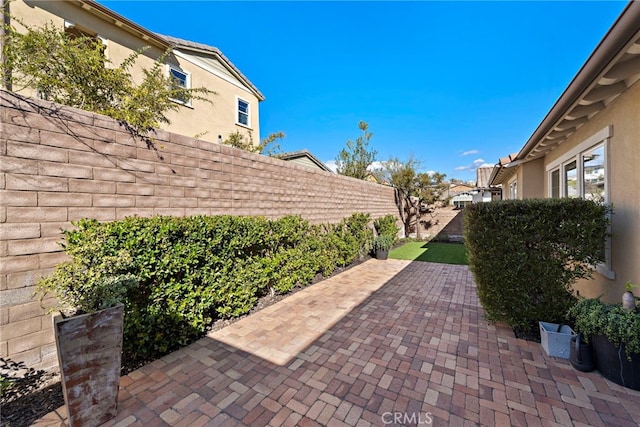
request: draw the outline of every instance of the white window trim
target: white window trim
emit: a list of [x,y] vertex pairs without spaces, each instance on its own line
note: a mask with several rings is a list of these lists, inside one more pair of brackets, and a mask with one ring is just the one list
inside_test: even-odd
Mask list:
[[[235,105],[235,112],[236,120],[235,124],[244,128],[251,129],[253,128],[250,126],[252,122],[252,107],[251,102],[245,99],[238,96],[235,97],[236,100]],[[247,119],[248,124],[247,125],[240,123],[238,119],[239,113],[239,101],[245,102],[248,106]]]
[[[184,70],[178,66],[170,64],[167,64],[167,74],[171,79],[171,69],[175,70],[183,74],[185,74],[186,78],[186,88],[189,89],[191,88],[191,73]],[[192,103],[191,100],[185,102],[181,100],[173,98],[168,98],[172,101],[187,107],[192,107]]]
[[[512,200],[517,200],[518,198],[518,184],[517,175],[509,180],[508,181],[508,189],[509,199]],[[515,198],[512,197],[512,186],[514,183],[516,187],[516,191]]]
[[[584,197],[583,192],[583,163],[582,154],[587,151],[599,145],[603,145],[604,149],[605,163],[605,193],[604,204],[610,205],[610,174],[609,149],[610,139],[613,135],[613,126],[609,125],[579,144],[568,152],[563,155],[546,166],[546,170],[548,183],[548,197],[551,197],[552,192],[551,173],[556,170],[560,170],[559,177],[560,179],[559,198],[566,197],[565,190],[566,183],[565,180],[564,166],[572,161],[576,161],[577,171],[577,188],[580,198]],[[613,280],[615,279],[615,273],[612,269],[611,260],[611,239],[609,236],[605,244],[605,263],[598,264],[596,267],[597,272],[607,278]]]
[[[101,34],[96,34],[95,36],[104,46],[103,54],[104,54],[105,59],[109,60],[109,45],[108,40],[106,37],[99,35]],[[72,21],[66,20],[64,20],[64,29],[74,28],[76,27],[76,23]],[[108,68],[112,68],[111,64],[108,61],[106,65]]]

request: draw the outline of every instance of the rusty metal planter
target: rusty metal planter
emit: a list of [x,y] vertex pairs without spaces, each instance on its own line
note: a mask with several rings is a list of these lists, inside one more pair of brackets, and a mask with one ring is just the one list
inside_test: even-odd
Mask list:
[[117,402],[120,374],[123,331],[124,305],[120,305],[89,314],[80,315],[64,319],[59,315],[54,318],[54,328],[64,397],[71,427],[87,427],[98,426],[117,415]]

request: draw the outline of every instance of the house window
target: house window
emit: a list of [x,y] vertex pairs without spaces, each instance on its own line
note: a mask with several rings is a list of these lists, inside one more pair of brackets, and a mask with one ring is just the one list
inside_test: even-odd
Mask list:
[[514,200],[518,198],[517,187],[517,181],[515,180],[509,183],[509,199],[510,199]]
[[556,169],[551,172],[551,197],[556,199],[560,197],[560,169]]
[[575,160],[564,165],[564,193],[565,197],[574,198],[578,197],[578,192],[577,169],[577,163]]
[[64,31],[66,35],[73,39],[85,39],[89,45],[86,47],[93,48],[97,44],[100,48],[105,58],[107,58],[107,40],[96,33],[86,28],[80,26],[70,21],[64,21]]
[[247,127],[249,127],[249,112],[250,114],[249,106],[249,102],[239,98],[237,100],[237,111],[238,109],[237,123]]
[[[608,126],[569,151],[563,156],[550,163],[546,168],[549,181],[549,196],[553,198],[560,197],[579,197],[604,203],[609,203],[608,196],[608,178],[607,155],[609,140],[612,134],[612,127]],[[606,263],[598,266],[598,272],[611,279],[615,279],[615,275],[611,268],[611,257],[610,242],[607,240],[605,250]]]
[[583,167],[582,166],[583,174],[583,197],[586,199],[603,202],[606,198],[605,187],[605,182],[604,143],[586,152],[582,155]]
[[[177,67],[168,64],[169,75],[173,82],[178,88],[183,89],[190,89],[191,83],[190,74],[184,71]],[[175,96],[171,96],[171,100],[186,105],[191,105],[190,98],[183,94],[175,94]]]

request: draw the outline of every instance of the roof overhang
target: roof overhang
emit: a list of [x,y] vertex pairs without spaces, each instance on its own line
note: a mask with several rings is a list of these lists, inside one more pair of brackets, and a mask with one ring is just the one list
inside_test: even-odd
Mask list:
[[229,70],[229,72],[239,80],[261,101],[265,99],[264,95],[260,92],[220,50],[214,47],[198,43],[167,36],[163,36],[153,32],[118,14],[94,0],[67,0],[71,3],[95,15],[101,19],[112,24],[145,41],[145,42],[165,50],[172,48],[179,48],[204,53],[213,56]]
[[168,49],[171,45],[165,39],[153,32],[118,14],[94,0],[69,0],[69,2],[97,16],[103,20],[108,22],[128,32],[150,44],[154,45],[164,50]]
[[630,1],[615,22],[523,147],[509,162],[496,164],[489,181],[492,186],[503,181],[512,173],[510,169],[517,165],[543,157],[563,142],[584,124],[601,111],[640,79],[640,1]]
[[169,42],[174,49],[203,54],[214,58],[218,61],[237,79],[244,85],[261,101],[265,99],[264,95],[257,88],[218,48],[204,44],[181,39],[170,36],[161,36]]

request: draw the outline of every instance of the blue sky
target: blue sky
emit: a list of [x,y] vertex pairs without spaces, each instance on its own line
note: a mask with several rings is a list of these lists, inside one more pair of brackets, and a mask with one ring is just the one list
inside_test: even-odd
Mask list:
[[153,31],[218,47],[267,97],[260,105],[261,137],[280,130],[287,135],[280,145],[285,152],[307,149],[324,162],[333,160],[348,140],[359,136],[358,121],[365,120],[373,134],[369,147],[378,150],[378,160],[414,156],[421,161],[422,169],[443,172],[450,178],[475,180],[475,168],[482,164],[493,164],[500,158],[521,148],[627,4],[621,1],[519,2],[363,2],[325,2],[113,1],[99,0],[102,4]]

